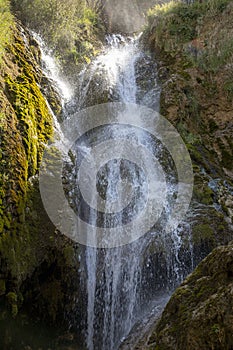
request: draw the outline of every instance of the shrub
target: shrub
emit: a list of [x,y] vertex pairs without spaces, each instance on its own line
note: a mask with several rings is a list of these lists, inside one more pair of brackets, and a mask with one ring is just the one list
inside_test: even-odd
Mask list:
[[0,62],[1,64],[1,59],[4,52],[6,46],[9,42],[11,37],[11,26],[13,23],[13,18],[10,12],[10,5],[8,0],[0,0]]
[[[92,42],[97,41],[97,35],[100,27],[99,22],[99,15],[93,8],[88,7],[85,0],[45,0],[12,0],[12,6],[14,11],[24,24],[41,35],[44,39],[49,47],[54,50],[57,57],[59,57],[62,63],[67,66],[85,61],[85,56],[90,57],[95,54],[94,46],[91,50],[89,46],[88,49],[82,57],[83,49],[82,42]],[[82,47],[82,52],[80,52],[80,47]]]
[[[232,34],[227,32],[222,25],[214,39],[209,40],[207,36],[203,38],[198,38],[198,34],[200,30],[209,19],[211,23],[217,19],[223,22],[225,18],[223,12],[232,0],[207,0],[202,2],[194,1],[189,4],[184,1],[171,1],[162,5],[157,5],[148,11],[148,29],[153,31],[153,35],[157,46],[171,52],[177,49],[184,52],[192,65],[195,65],[204,70],[215,73],[225,66],[232,58],[233,44]],[[225,88],[230,92],[231,88],[229,85]]]
[[156,22],[156,26],[158,31],[158,35],[162,37],[164,32],[168,32],[171,37],[175,38],[180,43],[184,43],[189,41],[195,38],[197,34],[196,32],[196,28],[199,19],[203,18],[205,15],[214,16],[225,9],[227,5],[231,0],[208,0],[201,2],[197,0],[191,2],[178,0],[176,1],[173,0],[163,4],[158,4],[148,11],[148,18],[149,26],[153,25],[155,18],[159,18]]

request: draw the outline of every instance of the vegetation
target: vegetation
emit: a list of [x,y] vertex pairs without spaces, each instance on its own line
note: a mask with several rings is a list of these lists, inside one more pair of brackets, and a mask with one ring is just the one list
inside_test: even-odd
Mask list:
[[1,59],[5,49],[6,45],[10,42],[11,34],[11,29],[10,29],[13,24],[13,17],[10,11],[10,5],[8,0],[0,0],[0,62],[1,64]]
[[99,8],[95,1],[75,0],[49,0],[45,1],[41,0],[12,0],[12,7],[17,16],[30,28],[40,34],[45,40],[49,47],[53,49],[56,55],[66,67],[68,71],[72,71],[73,66],[82,63],[89,62],[91,57],[97,53],[101,44],[99,39],[104,30],[99,19]]
[[[207,0],[202,2],[196,1],[191,4],[188,4],[182,1],[171,1],[162,5],[157,5],[148,11],[148,16],[149,28],[156,27],[155,36],[156,41],[161,48],[170,51],[179,49],[184,50],[192,63],[203,69],[215,72],[219,70],[232,55],[233,43],[232,36],[225,30],[223,25],[216,41],[215,45],[209,46],[209,31],[207,36],[197,40],[198,35],[203,22],[209,19],[213,19],[220,15],[231,1],[232,0]],[[226,88],[227,90],[229,85],[228,84]]]
[[[233,13],[232,0],[207,0],[202,2],[194,1],[191,5],[181,1],[174,1],[161,5],[157,5],[149,11],[148,16],[147,39],[150,49],[156,52],[165,63],[172,75],[172,79],[167,80],[166,89],[162,89],[161,98],[161,112],[166,114],[168,109],[174,105],[178,106],[179,113],[170,117],[175,123],[187,143],[194,160],[203,164],[206,170],[217,158],[219,162],[219,171],[224,168],[231,170],[232,145],[227,138],[221,142],[215,136],[221,122],[221,117],[213,115],[211,108],[207,113],[205,102],[214,105],[216,100],[222,101],[219,110],[226,111],[233,97],[232,77],[233,73],[233,44],[232,17]],[[220,111],[220,115],[225,113]],[[216,152],[217,156],[213,157]]]
[[[72,245],[63,237],[53,233],[55,229],[44,210],[39,191],[38,176],[39,167],[44,147],[53,132],[53,120],[45,99],[39,86],[44,85],[44,78],[36,59],[39,55],[38,49],[34,42],[26,44],[30,41],[26,31],[24,38],[18,25],[13,25],[11,40],[6,45],[7,53],[2,61],[0,73],[0,263],[1,267],[0,280],[0,348],[24,348],[23,330],[27,323],[31,323],[31,319],[26,321],[27,317],[22,309],[28,303],[30,311],[35,299],[30,284],[34,274],[38,273],[38,280],[43,270],[43,264],[48,268],[56,266],[57,270],[62,272],[62,278],[49,274],[48,281],[43,282],[46,287],[43,288],[40,279],[40,289],[38,287],[36,298],[38,298],[38,289],[40,293],[40,302],[36,302],[37,313],[46,318],[46,322],[52,322],[64,313],[64,305],[71,309],[72,307],[68,302],[62,299],[66,297],[64,291],[71,290],[70,286],[76,278],[70,277],[73,273],[77,275],[72,259],[74,255]],[[60,336],[62,325],[57,321]],[[33,338],[31,342],[34,349]],[[38,283],[34,281],[34,287]],[[44,310],[48,311],[45,316]]]
[[[224,188],[225,184],[214,187],[209,182],[211,178],[224,178],[230,185],[232,177],[232,164],[233,144],[229,133],[231,128],[233,87],[232,81],[233,69],[232,41],[233,33],[232,23],[233,9],[233,1],[221,0],[212,1],[206,0],[201,3],[197,0],[191,4],[179,1],[172,1],[163,5],[158,5],[149,11],[149,22],[145,35],[144,42],[155,56],[158,62],[159,76],[161,87],[160,103],[161,113],[169,119],[176,127],[186,144],[193,162],[194,174],[194,182],[193,201],[195,210],[198,202],[198,212],[195,223],[191,229],[194,255],[202,259],[218,244],[224,244],[230,240],[232,236],[224,217],[230,222],[232,218],[229,190]],[[220,129],[225,131],[219,135]]]
[[[52,135],[52,117],[45,100],[38,86],[38,81],[39,77],[35,72],[31,57],[27,56],[23,40],[15,28],[12,38],[12,42],[8,47],[8,56],[5,60],[4,65],[4,76],[0,75],[0,105],[1,109],[0,122],[0,138],[1,142],[0,155],[0,249],[1,264],[5,261],[12,276],[19,278],[28,271],[30,264],[33,264],[34,259],[30,254],[32,246],[32,240],[36,241],[36,237],[30,236],[29,228],[26,224],[26,203],[28,199],[29,183],[29,178],[37,174],[44,147],[50,135]],[[10,69],[7,68],[9,63]]]
[[[74,248],[63,239],[58,247],[63,253],[56,251],[59,234],[54,235],[54,228],[43,209],[38,190],[37,176],[44,145],[52,133],[52,118],[40,89],[42,77],[39,67],[32,59],[33,54],[29,54],[30,50],[25,44],[17,28],[11,32],[13,22],[8,0],[0,0],[0,58],[6,47],[9,49],[3,63],[4,68],[0,75],[0,198],[0,260],[1,264],[0,293],[8,306],[11,316],[17,318],[23,302],[30,307],[36,299],[36,314],[50,319],[53,324],[59,315],[74,309],[72,302],[67,302],[67,289],[70,297],[73,301],[72,278],[77,275],[77,261],[74,268]],[[180,2],[172,2],[163,6],[158,6],[150,11],[151,26],[156,22],[156,32],[158,43],[176,59],[174,47],[187,58],[176,61],[180,64],[172,89],[176,94],[176,101],[171,102],[179,108],[179,113],[185,110],[179,122],[178,129],[184,138],[196,163],[200,165],[203,149],[210,142],[198,133],[206,131],[206,138],[218,130],[217,119],[212,119],[203,126],[202,111],[202,103],[199,94],[204,96],[203,90],[213,94],[208,96],[210,105],[217,91],[217,83],[203,78],[204,73],[196,78],[192,71],[187,72],[186,67],[206,71],[210,68],[211,73],[216,72],[230,61],[233,46],[231,36],[221,31],[213,49],[205,42],[206,36],[195,42],[204,16],[214,18],[215,13],[221,13],[229,2],[225,0],[212,0],[201,4],[197,2],[190,6]],[[78,65],[83,62],[89,62],[90,58],[98,52],[99,38],[104,30],[99,21],[99,14],[103,1],[65,0],[12,0],[13,9],[22,21],[41,34],[66,66]],[[208,208],[208,221],[198,218],[193,230],[194,250],[198,245],[203,252],[203,246],[210,242],[211,248],[217,244],[220,236],[227,236],[227,225],[213,207],[211,216]],[[190,295],[189,301],[203,300],[214,285],[195,281],[193,291],[185,288],[178,291],[178,301]],[[195,186],[194,197],[199,203],[211,207],[215,200],[213,191],[201,178]],[[233,143],[230,139],[223,143],[221,137],[218,141],[218,147],[221,152],[221,166],[231,169],[232,163],[232,155],[229,150]],[[189,306],[185,303],[177,310],[182,330],[189,315]],[[214,321],[209,325],[212,336],[218,336],[222,326]],[[233,85],[231,80],[225,80],[224,90],[229,99],[233,93]],[[0,322],[5,323],[5,309],[0,310]],[[27,278],[32,285],[25,285],[26,291],[22,289],[22,285]],[[181,77],[177,85],[177,74]],[[229,276],[232,277],[232,272],[229,268]],[[196,90],[195,81],[199,84]],[[211,266],[215,261],[210,261]],[[206,216],[201,212],[202,217]]]

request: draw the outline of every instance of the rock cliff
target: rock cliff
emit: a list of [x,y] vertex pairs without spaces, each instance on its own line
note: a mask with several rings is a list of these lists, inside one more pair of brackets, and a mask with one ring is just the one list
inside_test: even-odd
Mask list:
[[[1,265],[0,278],[0,345],[1,349],[20,348],[30,345],[42,346],[49,325],[54,324],[50,331],[52,335],[48,335],[47,344],[52,344],[59,329],[59,335],[68,328],[68,323],[63,315],[72,307],[73,290],[77,291],[73,276],[77,274],[78,264],[74,261],[75,247],[56,231],[43,208],[38,187],[38,173],[44,146],[53,133],[53,116],[48,106],[47,97],[54,112],[59,115],[61,108],[59,99],[51,84],[41,71],[40,52],[39,47],[27,31],[17,20],[13,19],[10,30],[10,38],[5,46],[1,57],[0,84],[0,137],[1,145],[0,160],[0,261]],[[37,340],[37,332],[40,328],[40,336]],[[70,290],[69,296],[64,292]],[[41,323],[35,327],[39,319]]]
[[[233,5],[232,1],[213,1],[195,2],[191,5],[172,2],[162,7],[156,7],[149,13],[149,23],[144,38],[144,44],[158,60],[159,77],[161,85],[161,113],[165,116],[176,126],[186,143],[192,159],[195,178],[192,206],[192,214],[190,218],[195,265],[208,254],[215,246],[228,243],[232,236],[232,211],[233,147],[232,143],[233,129],[232,60],[232,25]],[[218,247],[200,263],[196,269],[174,293],[163,313],[161,319],[147,341],[135,348],[160,350],[177,349],[231,349],[233,345],[232,330],[232,277],[233,249],[232,242],[225,246]]]
[[180,350],[187,349],[191,350],[200,348],[204,350],[215,349],[230,350],[233,346],[233,244],[232,242],[227,246],[222,246],[217,248],[206,258],[202,261],[196,269],[181,285],[175,292],[168,303],[157,326],[156,331],[149,339],[148,344],[148,349],[164,350],[175,349]]

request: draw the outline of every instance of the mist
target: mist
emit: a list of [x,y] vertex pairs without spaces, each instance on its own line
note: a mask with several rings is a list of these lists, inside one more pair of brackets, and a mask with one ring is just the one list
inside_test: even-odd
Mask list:
[[148,9],[152,7],[157,4],[162,4],[168,1],[152,0],[141,0],[143,1],[137,0],[108,0],[105,6],[105,10],[108,18],[109,26],[109,32],[123,32],[128,34],[140,31],[146,22],[146,17],[145,15]]

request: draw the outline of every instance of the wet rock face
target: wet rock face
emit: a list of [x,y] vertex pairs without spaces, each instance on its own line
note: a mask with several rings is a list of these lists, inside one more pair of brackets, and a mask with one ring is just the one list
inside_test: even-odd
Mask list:
[[[0,348],[23,348],[27,345],[34,347],[44,347],[37,338],[36,328],[46,328],[47,324],[54,324],[50,329],[52,333],[68,328],[64,314],[64,303],[67,307],[65,313],[69,312],[73,305],[73,297],[78,288],[73,282],[77,274],[78,263],[74,260],[75,250],[72,244],[57,232],[43,208],[38,187],[38,173],[41,159],[45,145],[53,133],[53,121],[51,113],[47,105],[46,97],[50,96],[50,102],[55,113],[59,115],[61,106],[58,96],[47,79],[43,75],[40,65],[40,51],[37,45],[26,30],[19,23],[15,23],[12,29],[12,40],[8,47],[1,63],[0,80],[0,105],[1,109],[0,126],[1,155],[0,170],[0,286]],[[68,298],[64,290],[71,290]],[[47,344],[54,339],[52,334],[49,341],[48,335]]]
[[156,60],[148,54],[144,53],[137,61],[136,66],[136,80],[138,88],[137,95],[137,100],[139,104],[146,106],[155,110],[155,111],[159,111],[159,107],[158,103],[160,94],[160,87],[158,83],[157,67]]
[[166,307],[154,334],[150,338],[148,344],[159,350],[180,349],[178,350],[188,349],[192,350],[199,348],[204,350],[213,349],[232,349],[233,343],[233,318],[232,314],[233,302],[233,241],[227,246],[222,246],[215,249],[180,286],[173,295]]
[[[113,62],[113,67],[108,67],[111,62],[107,62],[107,68],[105,65],[107,61],[102,58],[107,57],[108,51],[104,52],[101,59],[94,61],[79,74],[79,83],[76,87],[75,92],[75,98],[66,106],[67,112],[71,111],[75,113],[79,107],[83,108],[92,106],[103,103],[118,101],[122,98],[121,93],[121,81],[115,80],[113,75],[119,73],[113,70],[117,68],[117,61]],[[159,109],[158,103],[160,92],[160,88],[158,84],[157,67],[156,60],[149,54],[138,48],[137,51],[132,51],[131,54],[137,56],[135,59],[135,76],[137,88],[135,99],[138,104],[143,105],[158,111]],[[121,42],[121,35],[116,35],[117,39],[119,42],[115,49],[124,50],[125,46],[131,43],[133,37],[123,38],[125,40]],[[119,63],[118,69],[122,69],[123,59],[121,63]],[[129,55],[125,60],[125,62],[129,59]],[[109,44],[108,49],[112,46]],[[123,50],[122,54],[126,54]],[[109,58],[111,61],[112,57]]]

